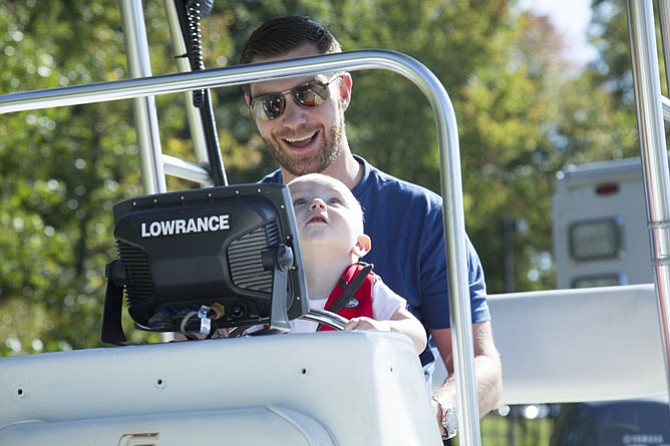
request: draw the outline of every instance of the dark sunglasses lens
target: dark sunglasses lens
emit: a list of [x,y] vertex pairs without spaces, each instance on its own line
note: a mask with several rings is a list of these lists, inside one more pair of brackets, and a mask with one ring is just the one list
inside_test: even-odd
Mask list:
[[328,86],[318,81],[313,81],[296,87],[292,90],[292,94],[296,101],[303,106],[314,107],[323,104],[328,98]]
[[284,112],[285,106],[285,99],[283,95],[279,94],[271,94],[255,99],[252,103],[253,114],[260,120],[271,120],[277,118]]
[[[308,107],[315,107],[321,105],[328,99],[329,95],[328,84],[318,81],[312,81],[292,88],[290,92],[296,103]],[[265,121],[274,119],[278,117],[284,112],[286,104],[285,99],[284,92],[267,94],[252,100],[251,107],[256,118]]]

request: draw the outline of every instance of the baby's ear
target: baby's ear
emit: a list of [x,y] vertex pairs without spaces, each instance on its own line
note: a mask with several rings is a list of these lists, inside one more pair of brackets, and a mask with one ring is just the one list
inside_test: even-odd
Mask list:
[[365,234],[362,234],[358,236],[356,243],[352,249],[352,253],[358,257],[362,257],[370,251],[371,247],[371,240],[369,236]]

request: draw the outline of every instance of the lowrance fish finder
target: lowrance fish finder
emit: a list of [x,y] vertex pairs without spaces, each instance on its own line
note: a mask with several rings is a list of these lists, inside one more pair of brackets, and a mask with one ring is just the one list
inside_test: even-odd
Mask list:
[[262,324],[275,331],[288,331],[290,320],[301,317],[308,312],[307,288],[303,270],[295,219],[288,189],[284,185],[267,183],[216,187],[143,196],[118,203],[114,207],[114,234],[120,258],[107,265],[107,289],[103,318],[102,341],[119,344],[126,342],[121,325],[122,298],[125,291],[129,314],[138,329],[157,332],[213,332],[217,329]]

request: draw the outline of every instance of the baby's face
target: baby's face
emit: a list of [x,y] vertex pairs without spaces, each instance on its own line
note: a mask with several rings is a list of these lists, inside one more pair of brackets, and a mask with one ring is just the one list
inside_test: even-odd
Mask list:
[[296,178],[289,185],[296,217],[300,240],[302,246],[316,245],[325,248],[350,251],[357,241],[358,236],[363,234],[362,214],[360,206],[347,187],[342,183],[330,177],[317,174],[311,174]]

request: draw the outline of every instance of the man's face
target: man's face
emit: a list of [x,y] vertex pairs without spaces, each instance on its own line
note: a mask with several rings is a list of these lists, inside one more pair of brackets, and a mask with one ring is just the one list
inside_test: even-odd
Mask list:
[[[329,97],[323,104],[312,107],[297,104],[292,96],[288,91],[292,88],[315,79],[313,76],[255,83],[250,86],[252,99],[272,92],[286,92],[284,112],[274,119],[261,120],[254,116],[259,131],[269,150],[283,169],[295,176],[324,171],[343,151],[344,121],[343,108],[341,98],[341,79],[336,79],[328,85]],[[256,59],[252,62],[265,62],[319,55],[317,50],[312,44],[306,44],[280,57],[268,59]],[[328,81],[327,75],[317,75],[316,79],[324,82]]]

